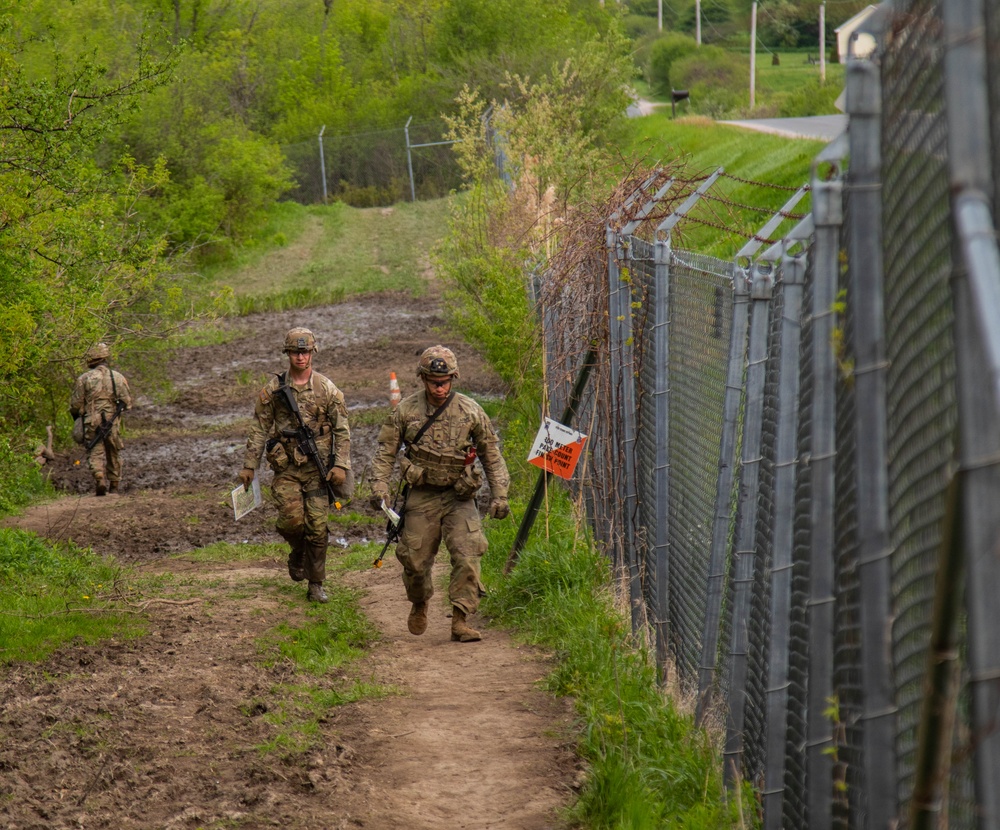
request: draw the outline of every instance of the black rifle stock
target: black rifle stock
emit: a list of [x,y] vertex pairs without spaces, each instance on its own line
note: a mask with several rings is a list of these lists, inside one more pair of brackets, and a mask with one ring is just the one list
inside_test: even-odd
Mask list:
[[127,408],[125,402],[119,399],[116,402],[115,410],[110,419],[105,419],[103,412],[101,423],[96,429],[94,436],[85,445],[85,449],[88,453],[99,443],[103,442],[111,433],[112,427],[123,411]]
[[282,396],[288,408],[295,418],[299,426],[294,430],[282,430],[282,437],[295,439],[299,449],[316,467],[318,471],[330,504],[334,503],[337,499],[333,486],[327,479],[328,469],[321,456],[312,431],[305,423],[302,416],[296,399],[290,387],[284,381],[277,390]]

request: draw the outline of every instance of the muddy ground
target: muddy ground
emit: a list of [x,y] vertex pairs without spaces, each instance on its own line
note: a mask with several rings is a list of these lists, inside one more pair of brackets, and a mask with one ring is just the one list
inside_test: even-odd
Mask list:
[[[254,396],[268,373],[284,369],[283,334],[296,324],[313,328],[321,343],[315,366],[343,389],[352,413],[352,463],[362,482],[387,402],[389,372],[395,370],[404,395],[416,389],[415,355],[438,341],[454,346],[460,357],[460,389],[484,396],[504,395],[503,386],[471,349],[448,333],[436,299],[383,295],[305,311],[268,314],[223,321],[224,344],[180,349],[150,373],[147,391],[142,371],[130,377],[136,407],[127,414],[123,493],[97,498],[79,448],[57,456],[48,473],[65,496],[5,522],[106,554],[144,574],[167,575],[173,599],[131,597],[127,609],[149,620],[145,638],[64,647],[43,665],[4,666],[0,687],[0,828],[386,828],[514,828],[528,830],[564,827],[561,811],[571,802],[581,774],[572,750],[572,705],[539,691],[538,682],[550,668],[546,655],[518,645],[480,616],[472,619],[487,631],[481,643],[451,643],[447,605],[439,592],[426,635],[409,636],[398,563],[388,555],[384,569],[342,573],[337,579],[361,593],[361,606],[380,632],[378,642],[360,665],[308,682],[339,693],[359,679],[393,690],[389,696],[331,707],[321,718],[311,746],[264,749],[281,731],[271,717],[292,702],[300,678],[290,663],[262,664],[259,639],[277,623],[295,625],[304,619],[304,588],[289,582],[281,556],[258,563],[201,564],[183,554],[214,542],[277,542],[273,508],[267,503],[236,523],[229,498],[239,468]],[[331,558],[350,544],[381,536],[381,523],[331,523]],[[360,498],[349,507],[365,518],[375,515]]]

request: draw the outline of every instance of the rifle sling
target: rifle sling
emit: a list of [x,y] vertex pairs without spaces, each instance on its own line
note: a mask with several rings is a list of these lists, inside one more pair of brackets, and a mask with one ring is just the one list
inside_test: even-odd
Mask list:
[[427,430],[448,406],[454,397],[455,392],[451,391],[445,401],[431,414],[418,431],[408,446],[412,446],[419,442]]

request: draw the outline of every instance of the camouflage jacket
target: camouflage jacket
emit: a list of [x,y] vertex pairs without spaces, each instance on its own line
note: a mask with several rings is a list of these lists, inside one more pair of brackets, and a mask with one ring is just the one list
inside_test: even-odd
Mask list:
[[442,488],[455,487],[472,466],[470,450],[474,450],[488,481],[492,498],[506,498],[509,486],[509,474],[499,448],[499,439],[488,416],[479,404],[467,396],[457,393],[448,406],[413,446],[412,440],[436,408],[427,402],[426,392],[422,390],[403,399],[382,426],[378,436],[379,446],[372,464],[372,483],[381,482],[388,485],[399,450],[405,446],[407,452],[400,459],[401,475],[412,485]]
[[[350,434],[347,411],[344,395],[329,378],[313,370],[308,381],[301,386],[290,384],[305,424],[312,430],[322,459],[330,465],[350,470]],[[297,464],[309,463],[300,453],[296,454],[296,440],[282,437],[282,431],[298,430],[298,421],[288,407],[283,396],[275,394],[286,376],[286,372],[274,377],[259,393],[255,404],[254,421],[247,439],[244,467],[257,469],[264,449],[269,439],[275,439],[284,446],[288,458]]]
[[[102,363],[79,376],[76,381],[71,395],[70,408],[73,418],[83,416],[88,437],[92,435],[94,430],[100,425],[102,416],[109,421],[115,411],[116,405],[115,391],[119,399],[123,401],[129,410],[133,404],[127,380],[121,373],[112,369],[106,364]],[[120,419],[114,425],[112,432],[117,435]]]

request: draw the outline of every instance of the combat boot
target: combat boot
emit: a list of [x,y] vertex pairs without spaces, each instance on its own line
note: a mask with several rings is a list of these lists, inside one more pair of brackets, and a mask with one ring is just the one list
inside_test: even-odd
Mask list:
[[108,487],[108,492],[114,494],[119,492],[119,481],[110,481]]
[[323,588],[322,582],[310,582],[309,585],[307,595],[307,599],[312,602],[323,603],[327,603],[329,600],[327,595]]
[[424,633],[427,627],[427,602],[413,602],[407,622],[409,632],[414,635],[420,635]]
[[465,612],[456,605],[453,609],[451,636],[452,641],[463,642],[473,642],[482,640],[480,632],[467,625]]
[[107,493],[107,487],[104,478],[101,474],[95,477],[96,489],[96,496],[105,496]]
[[305,571],[302,562],[302,556],[300,552],[297,558],[294,553],[289,555],[287,562],[289,577],[296,582],[302,582],[305,578]]

